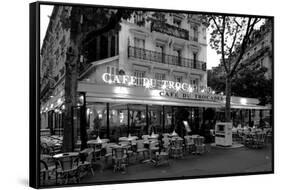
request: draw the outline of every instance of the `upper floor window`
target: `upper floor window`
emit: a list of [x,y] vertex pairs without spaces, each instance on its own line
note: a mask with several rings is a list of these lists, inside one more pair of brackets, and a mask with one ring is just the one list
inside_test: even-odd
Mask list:
[[181,27],[181,21],[182,23],[181,19],[174,17],[173,20],[173,24],[177,26],[177,27]]
[[197,66],[197,53],[195,51],[193,54],[193,68],[195,68],[196,70]]
[[183,77],[181,76],[175,76],[175,82],[177,82],[182,83],[183,79]]
[[190,82],[192,86],[193,85],[198,86],[199,82],[199,79],[197,78],[191,78]]
[[118,75],[118,68],[117,68],[114,66],[107,66],[107,73],[108,73],[112,75]]
[[145,41],[146,40],[135,37],[134,40],[134,46],[138,48],[145,49]]
[[143,79],[145,76],[145,71],[143,71],[135,70],[134,72],[134,76],[137,77],[136,82],[137,86],[143,86]]
[[156,50],[159,54],[158,53],[157,58],[160,60],[158,61],[164,63],[165,61],[165,50],[164,45],[158,44],[156,44]]
[[173,53],[175,57],[174,59],[176,59],[174,61],[176,65],[181,65],[181,50],[179,49],[175,49],[174,48]]
[[193,39],[192,37],[193,41],[197,41],[196,42],[198,41],[198,36],[199,32],[198,31],[198,27],[196,26],[192,26],[193,35]]
[[145,21],[144,14],[141,10],[140,12],[137,12],[134,16],[134,23],[140,26],[144,26],[145,25]]
[[155,73],[155,79],[160,80],[165,80],[165,73]]

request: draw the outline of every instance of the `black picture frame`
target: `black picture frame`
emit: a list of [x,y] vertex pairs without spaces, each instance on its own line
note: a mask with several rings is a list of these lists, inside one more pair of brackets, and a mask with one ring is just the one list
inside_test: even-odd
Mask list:
[[[271,169],[265,171],[261,170],[262,171],[248,172],[246,171],[230,173],[205,174],[201,175],[187,176],[183,175],[170,177],[144,178],[138,179],[126,179],[110,181],[95,181],[79,183],[63,184],[59,184],[44,185],[40,184],[40,139],[40,110],[42,109],[40,103],[40,66],[41,62],[40,53],[41,49],[40,40],[40,6],[48,5],[59,6],[82,7],[109,8],[107,9],[125,9],[139,11],[146,11],[172,13],[199,14],[207,14],[218,15],[235,16],[239,17],[248,16],[265,18],[271,20],[272,24],[272,43],[271,41],[272,49],[272,85],[274,86],[274,16],[256,15],[234,14],[223,13],[205,12],[178,10],[169,10],[145,8],[126,7],[122,7],[107,5],[97,5],[83,4],[69,3],[47,2],[40,1],[30,4],[30,82],[29,80],[30,88],[30,115],[29,119],[30,123],[30,142],[29,163],[30,167],[29,176],[29,185],[34,188],[66,187],[71,186],[97,185],[102,184],[114,184],[140,182],[159,181],[187,179],[217,177],[250,175],[265,174],[270,174],[274,173],[274,99],[274,88],[272,88],[272,104],[271,111],[272,135],[271,139],[272,143],[270,148],[271,150],[270,158]],[[147,103],[145,107],[146,112],[146,123],[148,126],[148,109],[149,103]],[[106,102],[107,118],[109,118],[109,102]],[[130,113],[129,103],[127,104],[128,116]],[[107,125],[109,125],[109,119],[107,120]],[[128,124],[130,120],[129,115],[128,117]],[[165,109],[163,104],[163,114]],[[82,95],[86,98],[85,94]],[[164,116],[163,119],[165,121]],[[107,130],[109,130],[108,126]]]

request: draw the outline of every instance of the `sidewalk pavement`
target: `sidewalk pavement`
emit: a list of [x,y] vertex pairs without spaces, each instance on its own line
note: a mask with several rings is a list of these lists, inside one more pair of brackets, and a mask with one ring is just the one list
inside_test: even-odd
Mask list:
[[250,149],[246,147],[233,148],[229,148],[212,147],[210,152],[208,152],[202,155],[187,155],[180,159],[170,159],[170,166],[166,165],[161,165],[156,167],[148,163],[138,163],[129,165],[126,173],[118,172],[114,173],[112,168],[107,168],[100,172],[97,169],[95,176],[93,176],[89,173],[81,179],[81,183],[89,183],[93,182],[130,180],[177,177],[190,177],[210,175],[242,173],[261,172],[272,171],[272,149],[271,145],[268,145],[262,149]]

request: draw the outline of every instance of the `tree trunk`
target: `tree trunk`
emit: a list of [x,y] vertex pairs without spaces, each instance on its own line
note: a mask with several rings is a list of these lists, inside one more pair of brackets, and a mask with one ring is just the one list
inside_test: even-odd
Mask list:
[[76,104],[77,79],[78,75],[77,65],[78,55],[78,47],[76,43],[72,40],[70,42],[71,45],[68,49],[66,61],[65,66],[66,71],[65,78],[65,118],[63,136],[63,146],[62,148],[63,152],[70,152],[74,150],[74,145],[75,139],[74,135],[73,114],[73,109]]
[[83,150],[87,148],[87,127],[86,129],[87,121],[86,123],[87,119],[86,109],[87,111],[86,102],[86,96],[85,92],[83,92],[84,102],[83,106],[81,106],[81,117],[80,134],[81,146],[81,150]]
[[231,120],[231,104],[230,106],[231,100],[231,79],[228,75],[226,78],[226,84],[225,93],[226,97],[225,108],[225,120],[226,122],[230,122]]

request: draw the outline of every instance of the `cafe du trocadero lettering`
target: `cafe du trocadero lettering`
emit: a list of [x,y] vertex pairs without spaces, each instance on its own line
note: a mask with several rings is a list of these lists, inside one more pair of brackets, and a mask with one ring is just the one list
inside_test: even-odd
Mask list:
[[109,73],[104,73],[102,76],[103,81],[108,84],[114,84],[128,86],[132,86],[143,87],[147,89],[155,89],[162,90],[159,92],[159,96],[164,97],[183,99],[207,100],[210,101],[223,101],[224,99],[222,95],[216,94],[215,94],[213,90],[209,87],[200,86],[200,87],[186,83],[177,82],[166,80],[157,80],[157,79],[142,77],[144,78],[139,78],[135,76],[125,75],[113,75]]

